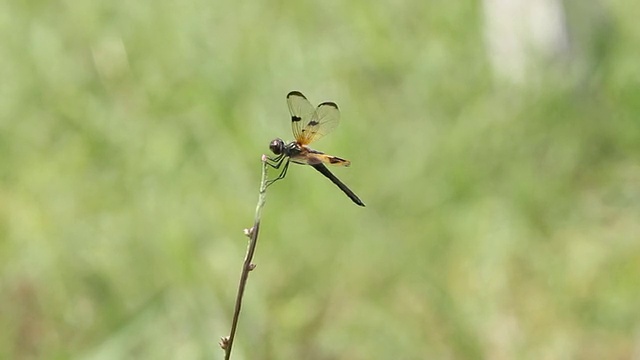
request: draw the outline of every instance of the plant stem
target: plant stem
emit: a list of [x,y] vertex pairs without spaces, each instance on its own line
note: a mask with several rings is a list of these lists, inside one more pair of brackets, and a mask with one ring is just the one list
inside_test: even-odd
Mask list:
[[249,229],[245,229],[245,234],[250,238],[249,241],[243,265],[236,298],[235,306],[230,335],[221,339],[220,345],[225,352],[225,360],[229,360],[236,332],[245,288],[249,273],[256,267],[252,262],[257,243],[262,209],[265,203],[267,183],[267,169],[266,156],[262,155],[262,170],[261,183],[259,193],[259,197],[255,212],[254,225]]

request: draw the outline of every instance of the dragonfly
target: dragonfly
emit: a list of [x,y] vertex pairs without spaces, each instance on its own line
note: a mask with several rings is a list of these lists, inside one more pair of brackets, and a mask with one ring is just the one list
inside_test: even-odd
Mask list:
[[267,158],[267,164],[276,169],[282,169],[278,177],[267,182],[267,186],[284,178],[287,172],[290,162],[305,165],[309,165],[321,173],[336,185],[356,204],[360,206],[365,206],[361,199],[332,173],[324,164],[347,167],[351,165],[351,161],[335,156],[329,155],[311,148],[307,145],[320,139],[332,131],[338,126],[340,119],[340,113],[337,105],[333,102],[324,102],[314,107],[300,91],[291,91],[287,96],[287,102],[291,117],[291,123],[294,141],[286,143],[281,139],[277,138],[270,142],[269,148],[276,156]]

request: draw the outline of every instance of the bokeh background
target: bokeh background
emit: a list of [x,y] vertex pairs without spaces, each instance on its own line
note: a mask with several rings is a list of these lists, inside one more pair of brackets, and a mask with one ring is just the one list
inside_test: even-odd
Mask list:
[[233,359],[639,359],[640,351],[640,5],[631,1],[444,1],[347,2],[155,0],[151,1],[10,1],[0,3],[0,359],[220,359],[219,338],[229,332],[238,279],[247,241],[241,231],[252,224],[260,178],[260,157],[274,137],[292,138],[285,94],[300,89],[312,102],[335,101],[343,113],[340,127],[313,147],[352,160],[351,168],[334,170],[368,205],[360,209],[314,169],[292,165],[286,179],[269,188],[256,257],[257,269],[250,276]]

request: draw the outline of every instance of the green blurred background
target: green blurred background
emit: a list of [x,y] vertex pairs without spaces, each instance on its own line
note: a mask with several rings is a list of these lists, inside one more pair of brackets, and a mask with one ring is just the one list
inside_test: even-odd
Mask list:
[[612,0],[605,3],[565,1],[567,45],[555,54],[528,57],[525,76],[510,76],[488,45],[486,2],[397,1],[393,3],[265,1],[235,2],[158,0],[151,2],[8,1],[0,3],[0,359],[220,359],[219,337],[228,334],[240,270],[247,242],[241,231],[252,224],[260,178],[260,157],[274,137],[292,138],[285,94],[300,89],[312,102],[335,101],[342,110],[342,126],[313,147],[352,160],[352,167],[333,171],[365,201],[367,208],[357,207],[329,181],[310,168],[292,165],[286,179],[269,188],[254,271],[249,281],[233,359],[628,359],[640,357],[640,6],[632,1]]

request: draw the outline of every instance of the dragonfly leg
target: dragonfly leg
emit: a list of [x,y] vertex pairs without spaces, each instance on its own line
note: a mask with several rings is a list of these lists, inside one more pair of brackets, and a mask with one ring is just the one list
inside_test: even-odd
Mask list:
[[273,168],[278,169],[281,165],[284,159],[284,154],[281,154],[277,156],[272,158],[267,156],[265,160],[265,163]]
[[283,157],[275,166],[270,164],[269,165],[277,169],[281,166],[284,161],[284,165],[283,169],[277,178],[270,180],[266,182],[266,187],[270,186],[270,185],[279,180],[283,179],[286,175],[290,162],[288,158],[286,158],[286,162],[284,158]]

